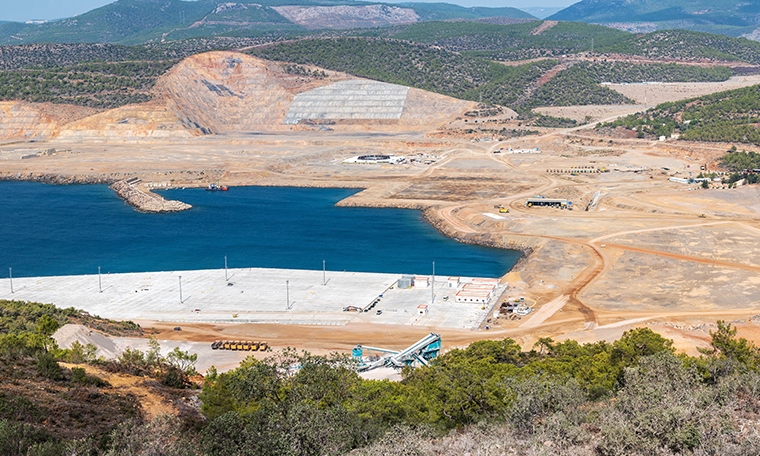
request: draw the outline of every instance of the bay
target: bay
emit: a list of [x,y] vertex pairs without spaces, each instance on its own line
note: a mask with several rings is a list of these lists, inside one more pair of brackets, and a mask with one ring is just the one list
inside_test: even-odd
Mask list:
[[498,277],[512,269],[521,252],[462,244],[443,236],[422,220],[417,210],[335,207],[335,203],[355,193],[357,189],[338,189],[271,187],[235,187],[226,192],[208,192],[203,189],[168,190],[160,192],[166,199],[178,199],[194,206],[191,210],[169,214],[142,214],[128,206],[104,185],[80,185],[58,186],[32,182],[0,182],[0,265],[6,277],[10,266],[14,277],[95,274],[100,266],[103,273],[186,270],[223,268],[226,254],[229,268],[248,268],[253,267],[320,270],[324,259],[328,270],[389,273],[430,274],[435,260],[435,274],[477,277]]

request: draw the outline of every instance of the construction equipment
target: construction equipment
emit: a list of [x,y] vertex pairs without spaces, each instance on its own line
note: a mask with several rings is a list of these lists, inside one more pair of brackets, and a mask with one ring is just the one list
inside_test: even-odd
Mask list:
[[224,340],[226,341],[216,340],[211,345],[212,349],[242,351],[258,351],[256,350],[265,351],[269,345],[265,342],[245,341],[238,340],[236,341],[232,341]]
[[[352,353],[355,358],[361,362],[357,371],[362,372],[382,367],[401,368],[407,366],[414,366],[415,362],[425,366],[429,365],[429,361],[438,356],[441,348],[441,336],[435,333],[431,333],[402,351],[398,351],[360,345],[353,349]],[[363,358],[364,350],[375,351],[385,353],[377,359],[370,359],[367,363]]]

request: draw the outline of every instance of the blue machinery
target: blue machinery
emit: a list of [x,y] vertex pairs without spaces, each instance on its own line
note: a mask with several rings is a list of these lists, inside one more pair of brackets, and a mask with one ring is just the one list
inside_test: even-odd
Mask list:
[[[441,346],[441,336],[435,333],[431,333],[409,347],[401,351],[397,351],[360,345],[358,345],[352,351],[353,357],[361,362],[358,371],[362,372],[381,367],[401,368],[405,366],[413,366],[417,362],[422,365],[428,366],[430,360],[438,356]],[[375,351],[385,353],[380,358],[366,363],[363,358],[364,350]]]

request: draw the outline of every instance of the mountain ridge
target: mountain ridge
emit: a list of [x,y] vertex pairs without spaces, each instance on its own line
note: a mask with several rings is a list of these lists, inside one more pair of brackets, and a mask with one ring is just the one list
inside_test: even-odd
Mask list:
[[691,1],[677,0],[582,0],[548,17],[549,20],[576,21],[605,24],[633,32],[650,32],[656,30],[679,28],[690,30],[725,34],[731,36],[740,36],[749,35],[760,27],[760,3],[756,0],[747,1],[741,0],[695,0]]
[[487,17],[510,17],[522,19],[536,19],[529,14],[514,8],[470,8],[444,3],[419,3],[391,4],[337,0],[275,0],[226,2],[219,0],[201,0],[190,2],[178,0],[119,0],[71,18],[39,24],[12,22],[0,23],[0,45],[23,44],[45,42],[74,43],[93,42],[115,44],[138,44],[210,36],[259,36],[266,33],[287,34],[318,29],[346,29],[364,27],[373,27],[433,20],[458,19],[477,19]]

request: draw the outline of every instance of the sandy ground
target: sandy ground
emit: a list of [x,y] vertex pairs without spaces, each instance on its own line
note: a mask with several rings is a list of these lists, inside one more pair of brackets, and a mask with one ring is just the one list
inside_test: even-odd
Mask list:
[[701,96],[707,94],[760,84],[760,75],[753,75],[749,76],[735,76],[723,82],[707,83],[652,83],[630,84],[609,84],[608,87],[646,106],[651,107],[661,103],[674,101]]
[[544,115],[567,118],[572,119],[582,124],[591,122],[608,121],[614,118],[628,115],[644,111],[647,109],[642,103],[637,105],[611,105],[599,106],[595,105],[585,106],[547,107],[534,108],[535,111]]

